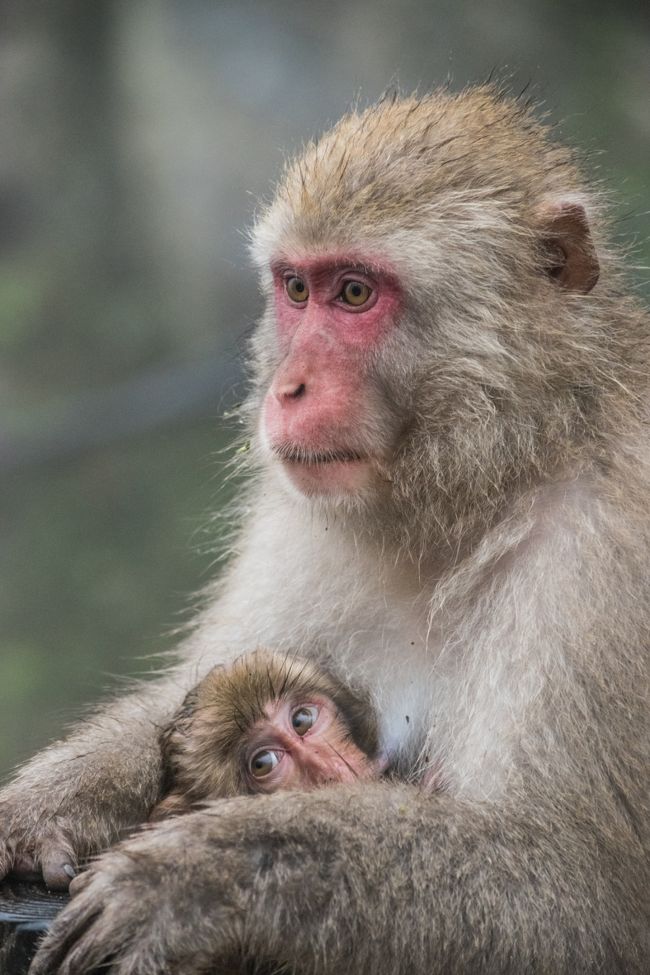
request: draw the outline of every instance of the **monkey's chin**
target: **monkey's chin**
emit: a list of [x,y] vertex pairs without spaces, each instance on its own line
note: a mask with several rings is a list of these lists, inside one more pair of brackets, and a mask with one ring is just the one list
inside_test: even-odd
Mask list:
[[370,483],[372,470],[370,461],[364,458],[360,459],[332,460],[325,462],[309,462],[286,459],[281,460],[282,468],[294,488],[306,497],[338,498],[359,495]]

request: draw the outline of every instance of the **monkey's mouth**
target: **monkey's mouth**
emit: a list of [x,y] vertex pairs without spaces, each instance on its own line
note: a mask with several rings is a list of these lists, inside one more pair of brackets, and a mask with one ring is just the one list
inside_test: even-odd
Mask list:
[[272,445],[273,454],[279,459],[286,474],[293,485],[299,492],[308,497],[335,497],[355,495],[365,488],[371,475],[371,465],[369,456],[354,448],[340,447],[313,449],[292,443],[285,442]]
[[316,467],[334,464],[347,464],[368,461],[368,457],[355,450],[349,449],[334,448],[317,451],[292,444],[285,443],[272,446],[274,453],[284,462],[309,467]]

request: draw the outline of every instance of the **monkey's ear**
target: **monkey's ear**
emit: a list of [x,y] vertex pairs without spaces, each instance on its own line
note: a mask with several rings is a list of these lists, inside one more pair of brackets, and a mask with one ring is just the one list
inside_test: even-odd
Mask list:
[[191,811],[192,807],[188,799],[180,793],[171,793],[160,800],[152,811],[149,818],[149,822],[157,822],[170,817],[175,816],[184,815]]
[[578,203],[560,202],[553,204],[548,204],[540,209],[539,214],[543,243],[546,273],[564,290],[586,294],[591,291],[598,281],[600,270],[599,263],[584,208]]
[[189,734],[192,720],[197,707],[198,695],[195,687],[186,696],[180,708],[168,723],[159,730],[158,739],[161,754],[162,772],[162,789],[163,795],[170,790],[175,779],[178,759],[182,749],[183,743]]

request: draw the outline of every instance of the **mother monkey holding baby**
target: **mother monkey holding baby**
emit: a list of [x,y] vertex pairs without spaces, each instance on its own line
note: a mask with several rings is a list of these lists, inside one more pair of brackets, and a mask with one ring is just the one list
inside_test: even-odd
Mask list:
[[[267,307],[252,342],[252,390],[246,406],[255,468],[236,556],[206,603],[173,671],[108,705],[67,739],[37,756],[0,795],[1,872],[40,869],[50,887],[66,886],[80,859],[111,847],[124,830],[146,820],[160,793],[161,769],[157,732],[208,668],[262,644],[324,661],[371,695],[396,779],[221,801],[137,833],[110,849],[73,883],[74,897],[48,934],[31,968],[34,975],[79,975],[100,969],[116,975],[182,975],[268,969],[315,975],[647,973],[650,923],[648,646],[650,627],[649,317],[626,292],[621,259],[607,244],[602,203],[586,185],[569,151],[558,146],[528,109],[490,86],[393,100],[346,116],[286,170],[273,202],[256,223],[252,247]],[[442,788],[432,793],[413,782],[433,768]]]

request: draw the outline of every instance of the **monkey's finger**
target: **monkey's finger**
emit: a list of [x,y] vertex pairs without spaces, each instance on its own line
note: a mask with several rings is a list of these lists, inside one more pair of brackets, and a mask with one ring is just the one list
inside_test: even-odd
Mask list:
[[32,873],[37,870],[34,858],[31,853],[23,852],[19,852],[15,854],[12,871],[15,873],[21,875]]
[[[40,947],[29,971],[29,975],[92,975],[109,970],[116,974],[123,971],[118,959],[128,951],[131,938],[125,930],[124,918],[120,920],[112,913],[109,903],[99,908],[95,896],[81,897],[66,909]],[[152,969],[137,969],[142,972]]]
[[69,892],[72,897],[76,896],[82,892],[85,889],[92,878],[92,871],[87,869],[77,874],[77,875],[70,883]]
[[[95,905],[89,904],[79,910],[68,907],[41,944],[30,966],[29,975],[60,975],[64,972],[74,972],[79,975],[90,970],[85,958],[79,954],[79,948],[83,946],[84,935],[89,931],[101,913],[101,909]],[[70,967],[71,960],[76,957],[79,963],[75,969]]]
[[30,853],[24,852],[20,852],[15,855],[12,871],[12,873],[24,880],[31,881],[37,881],[41,879],[41,872],[36,863],[34,856]]
[[40,854],[40,862],[44,881],[50,890],[67,890],[71,881],[77,874],[77,861],[71,847],[64,843],[45,843]]
[[46,970],[53,975],[91,975],[99,975],[100,971],[114,971],[111,963],[116,955],[116,951],[106,947],[103,938],[95,933],[101,926],[101,913],[89,916],[83,928],[76,928],[73,934],[74,943],[67,943],[58,961],[58,967]]

